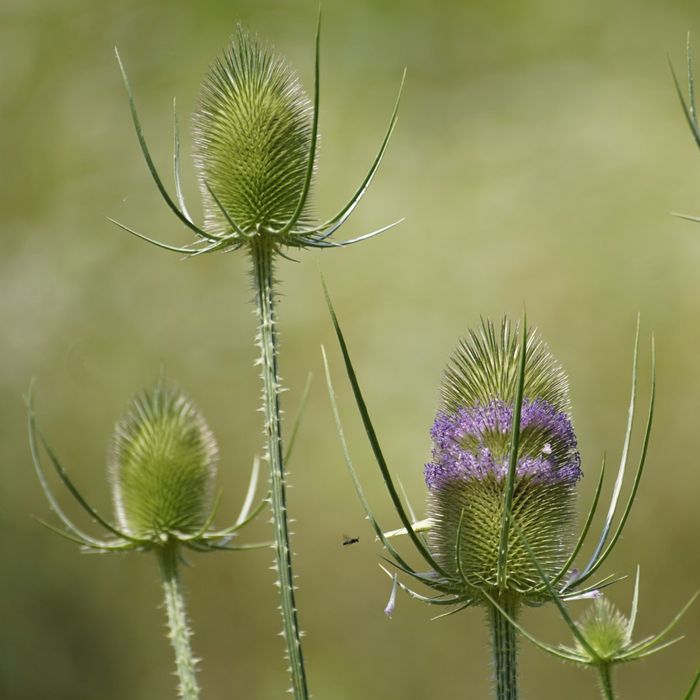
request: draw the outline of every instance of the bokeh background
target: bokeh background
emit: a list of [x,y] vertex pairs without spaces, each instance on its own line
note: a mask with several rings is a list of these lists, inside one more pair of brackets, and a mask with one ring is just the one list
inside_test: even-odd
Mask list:
[[[352,452],[374,506],[387,529],[396,525],[352,405],[320,289],[319,267],[326,276],[389,460],[417,505],[425,499],[422,477],[442,369],[459,336],[481,318],[529,313],[570,375],[575,420],[587,475],[581,486],[580,510],[589,502],[601,455],[616,464],[624,432],[635,318],[642,313],[641,402],[647,397],[651,332],[658,342],[658,408],[645,479],[625,536],[606,573],[643,573],[639,634],[660,630],[700,583],[698,421],[700,417],[700,226],[670,217],[671,210],[700,214],[700,161],[673,90],[666,54],[683,70],[686,31],[700,33],[700,10],[695,2],[513,1],[325,0],[323,9],[321,151],[316,200],[320,215],[333,213],[360,181],[382,136],[404,66],[409,75],[398,126],[379,178],[345,230],[346,237],[406,216],[395,232],[346,250],[303,254],[299,265],[282,261],[281,329],[287,414],[293,415],[308,371],[316,375],[309,406],[290,471],[300,605],[312,692],[319,699],[489,697],[487,629],[478,610],[431,622],[432,611],[401,596],[392,621],[381,614],[390,588],[342,461],[321,373],[320,344],[328,346]],[[175,696],[155,561],[145,556],[86,556],[30,518],[49,515],[30,463],[22,397],[33,375],[37,380],[37,409],[43,427],[83,491],[106,513],[110,510],[104,458],[112,427],[134,392],[154,381],[162,365],[196,399],[221,444],[222,521],[236,516],[251,462],[262,442],[247,259],[235,254],[188,261],[142,244],[105,221],[107,214],[174,243],[188,240],[154,190],[135,139],[112,47],[120,46],[154,156],[169,179],[171,159],[171,99],[176,96],[184,125],[195,104],[199,81],[240,20],[286,55],[310,87],[317,3],[303,0],[174,1],[0,0],[0,470],[0,696],[9,700],[156,700]],[[204,698],[281,698],[287,683],[270,551],[195,557],[186,573]],[[678,698],[689,684],[700,655],[699,605],[679,625],[686,638],[679,646],[617,675],[622,698]],[[596,696],[593,676],[552,660],[524,644],[521,661],[523,697],[584,699]],[[554,610],[528,611],[526,627],[549,641],[569,640]],[[198,200],[184,128],[185,189],[195,212]],[[626,608],[632,593],[629,579],[611,593]],[[360,537],[359,545],[341,547],[343,534]],[[249,537],[266,537],[264,518]],[[64,492],[61,501],[83,523]]]

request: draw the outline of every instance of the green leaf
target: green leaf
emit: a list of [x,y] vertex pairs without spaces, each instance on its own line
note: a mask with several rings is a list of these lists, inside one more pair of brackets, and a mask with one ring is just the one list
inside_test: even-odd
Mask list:
[[[596,550],[597,558],[594,556],[582,575],[575,580],[571,585],[576,585],[586,580],[598,569],[611,553],[622,533],[628,519],[638,491],[645,465],[654,413],[656,388],[655,351],[655,345],[653,335],[651,351],[652,357],[651,380],[651,389],[648,413],[642,443],[642,447],[637,470],[634,477],[629,497],[616,529],[606,549],[601,554],[598,546]],[[635,383],[636,381],[636,361],[635,363]],[[615,512],[611,504],[611,513]]]
[[351,384],[356,403],[362,419],[365,430],[379,468],[395,509],[410,538],[425,561],[438,573],[448,579],[447,573],[435,560],[413,529],[409,518],[404,509],[382,452],[373,426],[350,358],[348,349],[324,281],[322,281],[324,292],[344,361],[348,378]]
[[159,192],[168,206],[181,222],[198,235],[209,240],[218,240],[218,237],[208,233],[192,223],[184,213],[179,210],[168,193],[158,173],[149,151],[141,126],[133,95],[129,81],[118,51],[115,46],[115,54],[127,93],[133,123],[142,152],[148,168]]
[[284,462],[287,466],[294,448],[302,419],[305,412],[310,392],[313,377],[313,373],[309,372],[305,383],[296,417],[291,430],[290,435],[287,441],[287,446],[284,458]]
[[368,519],[377,537],[385,548],[402,568],[411,573],[416,573],[405,561],[387,539],[375,518],[353,465],[345,437],[330,375],[330,371],[325,349],[322,345],[321,349],[323,357],[327,387],[337,430],[344,458],[356,492]]

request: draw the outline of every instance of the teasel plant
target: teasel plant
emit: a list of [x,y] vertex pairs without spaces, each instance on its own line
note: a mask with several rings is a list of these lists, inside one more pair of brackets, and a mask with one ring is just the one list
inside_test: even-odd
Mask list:
[[342,248],[370,238],[394,227],[398,221],[371,232],[339,242],[332,237],[360,203],[377,172],[394,129],[405,73],[383,141],[369,170],[356,192],[334,217],[317,223],[310,206],[319,143],[320,12],[315,42],[314,96],[310,101],[289,65],[243,28],[238,28],[228,48],[209,70],[201,86],[199,104],[193,116],[194,161],[204,209],[203,224],[196,224],[183,198],[180,176],[179,132],[175,115],[174,140],[174,171],[175,199],[169,194],[157,170],[146,143],[126,71],[117,52],[117,57],[127,91],[136,136],[151,176],[167,206],[194,237],[190,244],[178,247],[149,237],[119,222],[113,222],[135,236],[157,246],[189,258],[211,253],[244,250],[250,257],[258,326],[257,330],[266,444],[265,459],[269,462],[272,517],[275,533],[275,565],[281,599],[281,608],[293,694],[297,700],[309,696],[295,596],[286,489],[286,475],[282,435],[276,299],[279,285],[275,272],[277,260],[303,250]]
[[[369,414],[341,327],[326,290],[328,305],[355,402],[384,483],[402,527],[388,532],[377,521],[352,463],[339,414],[327,358],[323,351],[328,390],[344,457],[364,512],[385,552],[383,569],[393,582],[386,614],[393,614],[397,590],[442,611],[438,618],[472,607],[485,608],[491,633],[495,697],[499,700],[517,700],[518,690],[516,622],[523,607],[593,597],[616,580],[613,575],[595,578],[620,539],[635,500],[644,469],[653,417],[655,389],[653,341],[651,393],[640,454],[626,502],[622,505],[622,488],[628,471],[637,392],[638,322],[634,350],[632,389],[622,455],[605,518],[589,559],[581,569],[573,567],[588,539],[601,497],[606,465],[603,460],[593,500],[578,537],[574,533],[576,485],[582,474],[576,439],[571,422],[567,375],[534,329],[529,331],[525,319],[519,327],[504,319],[499,329],[490,321],[483,321],[480,329],[471,331],[460,343],[445,372],[440,407],[432,430],[433,460],[424,468],[427,487],[427,517],[419,520],[388,465]],[[394,543],[398,535],[408,536],[422,565],[414,567]],[[428,590],[415,590],[416,583]]]
[[[636,573],[632,603],[629,618],[620,612],[609,599],[602,594],[595,596],[588,610],[575,622],[557,592],[552,587],[543,568],[537,560],[528,542],[523,539],[523,544],[531,558],[562,618],[572,634],[574,641],[574,646],[560,645],[556,646],[540,641],[529,632],[493,601],[510,624],[538,648],[560,660],[573,663],[580,667],[596,669],[603,700],[616,700],[617,696],[613,684],[613,670],[616,666],[646,658],[675,644],[684,637],[677,637],[668,641],[664,641],[697,597],[697,592],[663,630],[655,635],[648,636],[636,642],[631,641],[639,609],[639,566]],[[700,671],[695,677],[683,700],[691,700],[700,679]]]
[[[86,499],[71,478],[37,424],[31,386],[28,396],[28,427],[30,448],[36,474],[51,509],[59,519],[61,528],[40,520],[43,525],[79,546],[83,552],[102,553],[146,552],[155,554],[161,574],[169,637],[175,656],[179,698],[197,700],[199,689],[196,673],[197,661],[191,647],[191,632],[179,568],[188,553],[247,550],[273,546],[271,542],[237,544],[236,537],[263,510],[267,497],[254,506],[259,470],[259,460],[255,458],[243,506],[235,523],[220,530],[213,526],[221,493],[214,494],[219,453],[215,438],[198,408],[173,384],[162,375],[155,386],[136,397],[115,428],[109,449],[108,470],[111,494],[116,517],[114,522],[104,518]],[[93,536],[75,524],[65,512],[52,490],[42,462],[42,448],[63,485],[90,519],[105,531],[105,539]]]

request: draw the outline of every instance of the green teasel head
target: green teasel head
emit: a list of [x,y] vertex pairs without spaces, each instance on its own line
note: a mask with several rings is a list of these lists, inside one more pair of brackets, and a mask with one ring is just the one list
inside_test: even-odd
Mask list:
[[[270,231],[282,227],[294,214],[304,194],[307,177],[315,166],[311,145],[314,134],[312,105],[295,74],[283,59],[277,56],[256,37],[239,26],[222,56],[210,68],[202,83],[198,108],[193,116],[194,156],[204,205],[206,230],[222,235],[229,232],[230,226],[225,210],[243,231]],[[309,219],[309,200],[305,196],[298,222],[303,223]]]
[[[184,547],[197,552],[251,549],[270,546],[268,542],[247,544],[232,543],[241,529],[255,519],[268,502],[267,497],[254,504],[259,474],[259,459],[255,459],[243,505],[235,523],[222,529],[213,528],[220,494],[213,498],[218,451],[215,439],[200,412],[185,394],[161,375],[155,386],[134,398],[126,413],[117,424],[110,444],[108,468],[117,520],[113,523],[102,517],[81,493],[40,430],[34,412],[32,387],[28,396],[28,423],[30,448],[36,474],[51,508],[62,524],[62,529],[41,521],[47,527],[90,552],[150,551]],[[82,509],[111,536],[104,539],[91,535],[76,525],[66,513],[51,489],[42,461],[42,447],[61,482]]]
[[155,540],[194,534],[202,529],[211,513],[218,452],[216,441],[203,416],[191,400],[165,378],[161,378],[154,388],[137,396],[115,428],[109,455],[109,468],[115,512],[121,529],[137,538]]
[[586,644],[579,638],[575,638],[576,649],[578,653],[588,657],[592,661],[597,657],[608,660],[623,652],[630,645],[632,630],[628,620],[612,603],[607,597],[601,595],[595,600],[577,623],[579,631]]
[[335,215],[324,221],[315,221],[310,198],[316,169],[319,136],[320,54],[320,15],[315,42],[314,90],[312,99],[308,97],[291,67],[254,35],[239,26],[221,56],[210,67],[202,82],[198,105],[193,116],[194,160],[203,203],[204,221],[198,226],[186,205],[180,178],[180,137],[176,115],[174,133],[174,163],[175,197],[171,196],[157,169],[147,145],[127,75],[118,53],[117,58],[127,90],[132,119],[143,156],[161,197],[180,222],[194,234],[194,241],[184,246],[178,246],[156,240],[114,220],[110,220],[131,234],[157,246],[189,257],[219,251],[229,251],[261,245],[281,255],[284,248],[325,248],[342,247],[365,240],[392,228],[398,221],[371,232],[342,241],[332,239],[333,234],[345,223],[366,193],[379,168],[395,126],[403,81],[386,132],[369,170],[354,194]]
[[[509,594],[522,603],[537,604],[548,599],[541,578],[522,540],[526,539],[549,577],[557,576],[571,552],[575,517],[575,485],[581,476],[580,457],[570,417],[570,404],[566,374],[534,329],[526,333],[524,350],[518,328],[505,319],[498,330],[489,320],[461,341],[445,372],[441,390],[442,401],[431,432],[433,442],[432,461],[424,468],[428,488],[429,548],[460,596],[485,603],[484,591],[499,597]],[[517,454],[513,454],[513,429],[516,410],[520,417]],[[522,381],[520,403],[516,405],[519,377]],[[503,520],[511,520],[505,542]],[[514,467],[512,484],[508,479],[511,463]],[[524,371],[521,376],[520,363],[524,355]],[[502,562],[504,547],[508,554]]]

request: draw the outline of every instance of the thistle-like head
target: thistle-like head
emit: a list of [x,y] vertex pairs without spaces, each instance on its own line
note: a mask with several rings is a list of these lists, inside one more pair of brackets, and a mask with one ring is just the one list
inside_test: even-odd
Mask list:
[[[524,602],[534,603],[542,601],[542,579],[519,538],[524,536],[551,578],[558,574],[569,553],[574,520],[574,487],[581,475],[580,458],[570,416],[567,376],[534,329],[528,333],[524,350],[517,329],[506,320],[497,330],[491,322],[484,322],[479,331],[471,331],[458,347],[445,372],[441,404],[431,432],[433,444],[432,459],[424,470],[429,492],[429,514],[432,521],[429,543],[435,558],[455,582],[460,594],[475,600],[483,599],[482,589],[499,596],[509,592]],[[525,355],[521,406],[515,406],[522,351]],[[520,412],[518,451],[513,453],[514,412]],[[513,492],[508,496],[508,474],[515,456]],[[504,521],[513,520],[506,543],[502,541]],[[505,545],[507,552],[506,562],[498,562]]]
[[609,661],[624,653],[630,644],[632,631],[629,621],[606,597],[602,596],[596,598],[577,624],[582,639],[575,638],[576,649],[579,654],[593,663],[599,659]]
[[154,388],[137,396],[115,428],[109,458],[109,466],[115,510],[120,528],[134,537],[153,540],[194,534],[204,526],[211,512],[218,451],[215,439],[202,415],[192,402],[173,385],[161,378]]
[[277,56],[256,37],[239,27],[223,54],[210,68],[202,83],[198,107],[193,118],[196,166],[205,209],[205,229],[220,235],[230,233],[230,224],[223,212],[227,212],[242,230],[251,232],[272,231],[280,228],[292,218],[303,197],[304,201],[299,220],[307,219],[308,201],[304,195],[307,177],[313,170],[311,143],[314,136],[312,105],[295,74],[284,60]]
[[[111,523],[100,515],[82,495],[49,445],[36,422],[31,388],[28,398],[30,446],[36,474],[52,509],[61,521],[63,529],[44,523],[48,527],[88,551],[107,552],[136,550],[143,551],[168,548],[172,551],[181,545],[196,551],[236,550],[270,546],[269,543],[237,545],[229,544],[241,528],[253,520],[265,506],[266,498],[253,507],[259,472],[259,460],[255,458],[246,497],[239,516],[233,525],[217,530],[212,527],[218,501],[212,502],[218,452],[214,437],[201,414],[191,401],[162,376],[154,388],[137,396],[116,427],[109,451],[109,469],[117,522]],[[60,506],[50,487],[40,458],[42,445],[58,477],[83,510],[112,537],[101,539],[85,532],[74,524]]]
[[190,214],[182,192],[179,168],[179,130],[175,119],[175,198],[169,194],[148,149],[124,66],[117,56],[129,97],[132,118],[141,149],[154,182],[167,205],[176,216],[195,236],[195,241],[185,246],[176,246],[156,240],[118,222],[113,221],[126,231],[159,247],[189,256],[256,245],[281,254],[281,248],[318,248],[341,247],[366,239],[392,228],[397,222],[363,235],[339,242],[330,239],[349,217],[366,192],[380,165],[396,122],[398,97],[385,135],[369,171],[354,194],[334,216],[322,222],[312,221],[310,199],[317,158],[320,75],[320,15],[315,44],[314,99],[309,99],[290,66],[253,35],[239,27],[220,58],[212,64],[202,83],[198,107],[193,118],[194,158],[204,206],[204,223],[198,226]]

